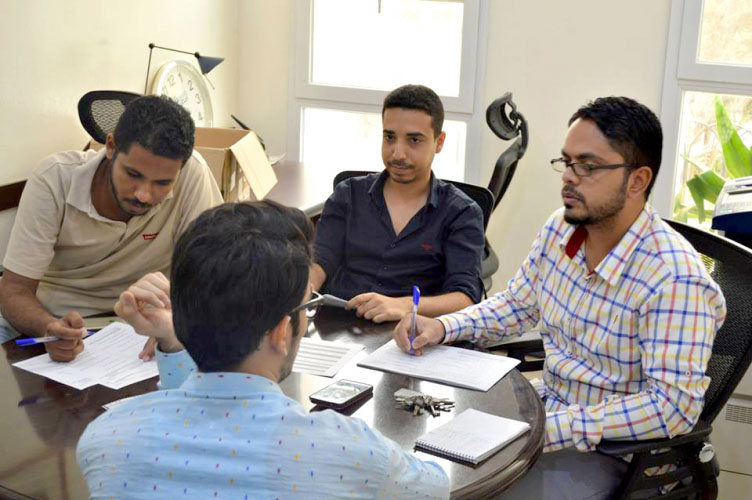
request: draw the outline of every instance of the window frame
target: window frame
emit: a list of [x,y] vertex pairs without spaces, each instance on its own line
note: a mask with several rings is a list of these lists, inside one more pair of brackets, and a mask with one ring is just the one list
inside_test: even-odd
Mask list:
[[652,192],[651,203],[660,215],[667,218],[673,218],[673,200],[678,171],[676,163],[680,139],[682,116],[682,104],[684,93],[689,91],[752,96],[752,67],[727,64],[706,63],[698,62],[703,0],[672,0],[660,114],[663,127],[664,139],[661,169]]
[[[303,136],[301,131],[303,107],[314,107],[337,110],[380,113],[383,101],[388,91],[324,85],[310,83],[312,68],[311,45],[313,0],[300,0],[294,3],[291,41],[290,74],[293,80],[289,87],[287,156],[300,162]],[[465,147],[465,181],[477,184],[480,176],[481,142],[484,115],[482,84],[485,78],[488,0],[464,0],[463,27],[459,93],[458,97],[440,96],[445,109],[445,119],[464,121],[467,125],[467,135]]]

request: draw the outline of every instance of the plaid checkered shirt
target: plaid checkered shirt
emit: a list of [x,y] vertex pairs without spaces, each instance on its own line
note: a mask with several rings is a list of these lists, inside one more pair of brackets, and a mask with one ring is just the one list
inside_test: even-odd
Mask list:
[[547,410],[544,452],[574,446],[581,451],[592,451],[601,439],[634,440],[673,437],[691,430],[703,409],[704,394],[711,380],[705,375],[714,336],[726,317],[725,301],[718,285],[712,280],[698,254],[685,239],[668,226],[647,204],[625,235],[591,273],[587,268],[583,244],[588,231],[565,222],[562,208],[552,215],[539,233],[528,256],[506,289],[481,303],[439,318],[446,330],[445,344],[465,339],[487,347],[539,325],[546,354],[542,378],[535,384]]

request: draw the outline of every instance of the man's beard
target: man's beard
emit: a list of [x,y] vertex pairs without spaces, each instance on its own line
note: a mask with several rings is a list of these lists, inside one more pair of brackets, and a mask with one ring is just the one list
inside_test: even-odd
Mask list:
[[[114,178],[112,170],[114,167],[114,163],[115,157],[112,159],[109,166],[109,177],[110,185],[113,197],[119,209],[123,212],[129,215],[134,216],[143,215],[145,211],[138,212],[134,212],[131,207],[130,209],[120,200],[118,196],[116,187],[114,183]],[[152,206],[148,204],[141,204],[142,207],[147,209]],[[134,201],[138,204],[138,200],[130,200],[126,199],[125,202]]]
[[584,215],[573,215],[565,213],[564,218],[567,223],[578,225],[603,225],[619,214],[624,207],[626,200],[626,193],[628,180],[628,176],[625,175],[624,179],[615,196],[600,206],[589,209],[583,197],[572,188],[568,190],[568,184],[562,190],[562,194],[568,193],[576,197],[582,204],[586,211]]

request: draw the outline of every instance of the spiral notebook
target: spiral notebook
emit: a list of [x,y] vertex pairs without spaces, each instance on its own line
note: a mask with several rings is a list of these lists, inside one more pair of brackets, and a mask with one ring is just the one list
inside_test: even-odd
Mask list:
[[452,420],[420,437],[416,442],[416,449],[470,463],[477,464],[494,454],[505,446],[530,429],[530,425],[525,422],[510,419],[482,412],[472,409],[467,409]]

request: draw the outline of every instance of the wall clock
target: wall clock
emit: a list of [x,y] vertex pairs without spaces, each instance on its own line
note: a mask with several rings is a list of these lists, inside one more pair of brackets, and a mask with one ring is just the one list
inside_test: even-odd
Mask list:
[[187,109],[190,113],[197,127],[213,127],[213,109],[210,95],[202,74],[193,64],[182,60],[172,60],[161,66],[153,81],[151,90],[152,94],[168,96]]

